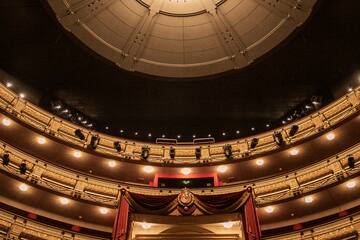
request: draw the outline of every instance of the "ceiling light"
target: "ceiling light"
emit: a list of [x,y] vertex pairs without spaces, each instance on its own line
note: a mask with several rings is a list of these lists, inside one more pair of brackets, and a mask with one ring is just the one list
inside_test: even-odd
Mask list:
[[46,138],[41,136],[42,137],[37,137],[37,143],[41,145],[45,144],[46,142]]
[[121,145],[119,141],[117,141],[113,143],[114,149],[118,152],[122,151],[121,150]]
[[335,139],[335,134],[332,132],[328,133],[326,136],[327,140],[331,141]]
[[261,166],[265,165],[264,164],[264,160],[262,159],[257,159],[256,161],[256,165]]
[[211,134],[208,134],[208,137],[211,137]]
[[253,131],[255,131],[255,128],[253,127],[250,129]]
[[138,134],[138,132],[135,132],[134,135],[137,136]]
[[258,145],[259,139],[258,138],[254,138],[251,140],[250,147],[252,149],[253,149]]
[[149,156],[150,150],[150,148],[146,146],[143,146],[141,150],[141,159],[143,160],[147,160]]
[[227,171],[228,167],[223,165],[218,167],[217,166],[217,171],[221,173],[223,173]]
[[312,196],[306,196],[304,199],[305,203],[312,203],[314,199],[313,198]]
[[298,125],[294,125],[290,128],[289,135],[289,136],[293,137],[298,131],[299,130],[299,126]]
[[25,98],[25,94],[23,93],[21,93],[19,94],[20,98]]
[[143,223],[140,223],[143,229],[150,229],[151,228],[151,224],[146,222],[141,222]]
[[68,202],[70,202],[68,198],[62,197],[60,197],[59,200],[62,205],[66,205],[70,203]]
[[228,158],[232,158],[232,146],[228,144],[224,146],[223,147],[225,156]]
[[108,213],[109,211],[109,209],[104,207],[100,207],[99,210],[102,215],[103,213],[103,215]]
[[187,168],[183,168],[182,170],[181,168],[181,173],[184,175],[189,175],[191,173],[191,169]]
[[294,156],[298,154],[299,152],[300,151],[296,148],[294,148],[290,150],[290,155]]
[[270,128],[270,124],[266,124],[267,129],[269,126]]
[[230,221],[226,222],[223,223],[224,228],[225,228],[229,229],[233,227],[234,223]]
[[7,118],[3,118],[2,120],[2,124],[5,126],[10,126],[11,124],[11,120]]
[[80,129],[76,129],[74,132],[75,136],[79,138],[80,140],[84,141],[85,140],[85,136]]
[[270,206],[266,206],[268,207],[265,207],[265,211],[268,213],[272,213],[274,211],[274,207]]
[[120,132],[121,133],[123,133],[125,131],[121,129]]
[[149,132],[148,137],[151,137],[153,135],[150,133]]
[[175,149],[175,148],[171,146],[169,150],[169,154],[171,159],[174,159],[176,154]]
[[6,85],[6,87],[10,88],[11,87],[14,85],[10,82],[7,82]]
[[112,168],[116,166],[116,161],[112,160],[111,160],[108,162],[108,166]]
[[109,130],[109,127],[107,126],[104,128],[107,130]]
[[353,180],[351,180],[346,183],[346,187],[350,189],[355,187],[356,186],[356,182]]
[[18,188],[22,191],[24,192],[28,191],[29,187],[27,184],[21,183]]
[[162,138],[165,138],[166,137],[165,134],[162,134]]
[[177,135],[177,138],[180,139],[181,137],[181,135]]
[[142,169],[147,173],[152,173],[154,170],[155,169],[151,166],[146,166]]
[[238,130],[237,129],[236,134],[240,134],[240,131]]
[[348,88],[348,92],[350,92],[354,90],[352,89],[354,88],[350,87]]
[[196,135],[191,136],[194,138],[196,138]]
[[82,154],[79,150],[75,150],[73,153],[73,156],[77,158],[80,158]]
[[226,136],[226,133],[224,132],[223,131],[222,136]]

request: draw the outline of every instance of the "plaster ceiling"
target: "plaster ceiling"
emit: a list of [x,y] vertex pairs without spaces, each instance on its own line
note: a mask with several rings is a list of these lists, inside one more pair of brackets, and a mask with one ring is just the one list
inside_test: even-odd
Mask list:
[[276,46],[291,34],[295,29],[303,24],[310,15],[317,0],[171,0],[48,0],[49,4],[55,13],[57,18],[64,28],[70,32],[90,48],[114,63],[122,69],[160,76],[181,78],[211,75],[234,69],[240,69],[249,65]]

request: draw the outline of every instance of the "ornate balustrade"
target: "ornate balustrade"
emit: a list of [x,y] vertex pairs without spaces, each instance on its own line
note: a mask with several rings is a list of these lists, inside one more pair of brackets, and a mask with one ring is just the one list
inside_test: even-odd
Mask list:
[[5,240],[9,239],[16,239],[39,240],[96,240],[107,239],[105,238],[95,237],[69,231],[65,231],[64,229],[59,229],[55,227],[47,225],[37,222],[31,220],[3,210],[0,210],[0,238]]
[[[87,175],[53,165],[36,158],[0,141],[0,155],[9,154],[10,163],[6,166],[0,164],[0,169],[20,177],[40,186],[47,188],[59,193],[90,201],[95,204],[108,205],[110,208],[116,206],[121,189],[124,188],[131,192],[153,195],[164,195],[178,193],[180,189],[155,189],[147,185],[134,184],[125,182],[115,182],[110,180]],[[224,186],[213,188],[193,189],[192,191],[197,194],[217,194],[237,192],[249,187],[253,188],[256,202],[258,207],[264,205],[287,199],[311,192],[339,181],[359,173],[360,169],[358,165],[360,157],[360,143],[352,147],[329,158],[317,161],[317,163],[287,174],[251,182],[224,184]],[[19,174],[19,165],[26,160],[28,172],[24,175]],[[350,168],[347,161],[349,156],[353,156],[356,161],[355,168]]]
[[[120,138],[114,137],[83,128],[51,114],[23,99],[8,89],[3,85],[0,84],[0,108],[16,117],[23,122],[45,133],[72,144],[85,148],[90,144],[91,136],[95,135],[99,135],[100,141],[95,151],[104,154],[125,159],[137,161],[141,160],[141,151],[144,146],[149,147],[149,156],[147,160],[150,162],[170,162],[176,164],[192,164],[200,161],[221,162],[227,159],[224,153],[224,146],[229,145],[232,147],[233,160],[235,160],[259,154],[264,154],[279,148],[275,142],[273,137],[274,131],[281,134],[287,145],[295,143],[315,135],[321,131],[332,127],[359,112],[360,96],[360,88],[355,89],[317,112],[297,121],[277,129],[249,137],[221,143],[207,144],[173,145],[176,153],[175,160],[170,157],[170,145],[152,144]],[[74,135],[75,129],[79,129],[85,134],[85,140],[81,140]],[[293,125],[300,127],[295,135],[290,136],[290,130]],[[195,155],[195,149],[201,146],[201,158],[198,160]],[[251,142],[254,138],[258,139],[258,143],[256,147],[251,148]],[[114,142],[119,142],[122,150],[119,151],[114,148]]]

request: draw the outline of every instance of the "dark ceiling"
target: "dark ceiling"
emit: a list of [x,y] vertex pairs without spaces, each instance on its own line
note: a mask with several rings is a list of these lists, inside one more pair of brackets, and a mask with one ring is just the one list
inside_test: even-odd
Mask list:
[[[321,0],[311,19],[288,40],[261,60],[245,70],[234,71],[211,77],[192,79],[167,79],[126,72],[117,68],[88,49],[59,25],[44,1],[36,0],[13,0],[0,2],[0,68],[16,78],[15,90],[29,91],[33,89],[32,100],[46,108],[49,99],[58,98],[94,119],[98,128],[106,132],[103,128],[108,125],[112,134],[120,135],[120,129],[124,129],[124,134],[128,137],[154,141],[154,137],[165,133],[168,138],[181,134],[183,140],[188,140],[195,133],[199,138],[210,133],[219,140],[236,137],[235,131],[239,129],[242,134],[248,134],[250,127],[254,126],[258,130],[263,130],[266,123],[274,123],[292,108],[315,94],[325,95],[328,102],[349,86],[355,84],[360,69],[360,31],[359,22],[360,0]],[[220,136],[223,131],[227,133],[226,137]],[[148,132],[153,134],[151,139],[147,137]],[[135,131],[139,132],[138,136],[133,135]]]

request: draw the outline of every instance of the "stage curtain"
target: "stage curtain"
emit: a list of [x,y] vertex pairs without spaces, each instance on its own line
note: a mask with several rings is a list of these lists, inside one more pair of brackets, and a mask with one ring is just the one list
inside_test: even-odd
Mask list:
[[256,210],[252,196],[250,196],[245,204],[242,216],[244,229],[245,233],[245,239],[248,240],[257,240],[261,239],[261,231],[259,222],[257,217]]
[[126,240],[127,238],[128,223],[129,215],[129,204],[125,196],[125,192],[122,192],[119,203],[119,207],[116,218],[114,223],[112,237],[113,240]]

